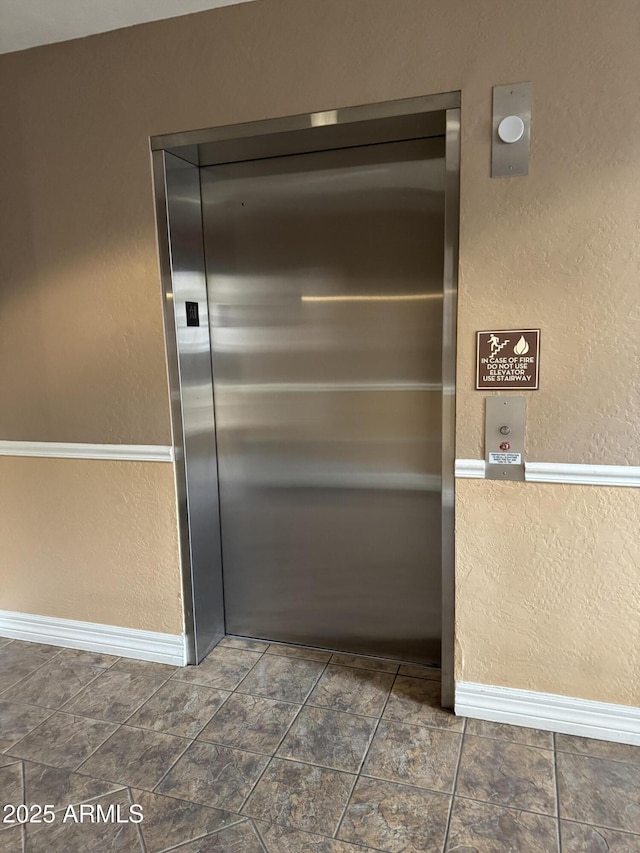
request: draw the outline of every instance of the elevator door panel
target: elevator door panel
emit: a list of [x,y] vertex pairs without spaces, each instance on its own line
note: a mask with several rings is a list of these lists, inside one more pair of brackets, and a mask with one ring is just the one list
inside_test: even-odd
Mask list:
[[433,138],[209,167],[201,170],[217,435],[226,629],[228,633],[422,661],[439,661],[441,610],[440,502],[441,444],[441,376],[444,180],[444,139]]

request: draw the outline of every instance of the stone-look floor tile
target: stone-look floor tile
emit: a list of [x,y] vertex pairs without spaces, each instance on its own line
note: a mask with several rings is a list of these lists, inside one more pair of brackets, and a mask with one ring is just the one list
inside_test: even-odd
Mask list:
[[301,706],[235,692],[219,710],[200,734],[201,739],[228,746],[271,755],[277,748],[298,711]]
[[228,692],[193,684],[189,684],[171,679],[160,688],[128,721],[130,725],[190,738],[195,738],[230,694]]
[[218,645],[224,647],[229,647],[257,652],[263,652],[267,650],[270,644],[268,642],[254,639],[239,637],[229,635],[222,638]]
[[239,815],[189,802],[134,789],[131,793],[133,802],[142,806],[144,818],[140,826],[146,847],[147,853],[156,853],[207,835],[243,820]]
[[530,747],[522,744],[474,736],[465,736],[463,746],[456,788],[458,795],[505,806],[553,815],[557,814],[556,805],[554,759],[553,751]]
[[294,759],[348,772],[357,773],[373,736],[378,720],[317,707],[306,706],[299,714],[277,753],[277,757]]
[[162,677],[166,679],[183,668],[150,661],[126,658],[120,658],[112,667],[113,671],[122,672],[127,672],[133,675],[137,675],[158,678]]
[[341,711],[370,716],[380,716],[390,691],[395,676],[390,673],[379,672],[329,664],[309,698],[309,703],[315,705]]
[[441,680],[441,670],[435,667],[423,666],[415,664],[401,664],[399,671],[399,675],[417,678],[422,678],[430,680],[439,681]]
[[0,834],[0,849],[5,853],[23,853],[23,828],[20,826],[13,826],[2,830]]
[[471,853],[558,853],[558,839],[557,820],[547,816],[456,798],[453,807],[446,850],[457,853],[464,851]]
[[238,812],[251,789],[268,763],[269,757],[199,741],[192,744],[183,756],[165,777],[157,788],[157,792],[209,806]]
[[319,835],[315,835],[275,824],[259,824],[258,828],[268,853],[367,853],[360,845],[356,846],[346,842],[335,840]]
[[0,752],[7,750],[50,716],[53,711],[33,706],[16,703],[0,699]]
[[178,669],[174,674],[172,678],[189,683],[193,683],[225,690],[233,691],[261,657],[261,653],[233,648],[216,646],[209,654],[206,659],[196,666],[190,666]]
[[475,735],[521,743],[530,746],[549,749],[553,749],[553,733],[537,729],[475,719],[468,719],[466,729],[467,735]]
[[279,644],[271,644],[266,653],[272,655],[277,655],[299,659],[304,659],[327,663],[331,657],[331,652],[302,646]]
[[24,772],[25,798],[26,804],[51,804],[55,810],[63,809],[70,804],[75,805],[102,796],[112,793],[123,788],[120,784],[85,776],[66,770],[24,761]]
[[556,758],[557,764],[560,817],[640,834],[640,766],[587,756],[558,752]]
[[56,663],[73,664],[80,664],[93,666],[108,669],[121,659],[117,656],[96,652],[74,649],[63,648],[56,658]]
[[264,848],[261,843],[255,828],[250,820],[243,820],[242,822],[219,832],[196,841],[179,848],[175,853],[264,853]]
[[[17,805],[23,803],[23,787],[22,762],[14,759],[14,763],[0,767],[0,809],[6,804],[12,804]],[[5,816],[0,810],[0,820]],[[4,824],[0,824],[0,829],[4,828]]]
[[385,659],[351,654],[335,653],[331,655],[330,663],[334,665],[346,666],[358,668],[391,673],[395,674],[398,670],[399,664]]
[[1,698],[11,701],[30,704],[52,709],[59,709],[80,691],[105,671],[99,668],[80,664],[59,664],[57,659],[53,659],[40,668],[31,675],[5,692]]
[[411,726],[384,720],[380,724],[362,770],[362,774],[389,781],[404,783],[451,794],[459,754],[461,734],[433,728]]
[[440,706],[441,696],[440,682],[402,676],[397,676],[382,718],[415,725],[422,725],[448,729],[458,731],[462,731],[464,727],[464,718],[455,716],[452,712],[444,709]]
[[264,655],[238,687],[238,692],[294,703],[303,703],[325,667],[323,663],[314,661],[293,659],[287,657],[271,655]]
[[575,736],[556,734],[556,749],[560,752],[567,752],[620,761],[633,764],[640,764],[640,746],[631,745]]
[[9,644],[14,641],[10,638],[0,637],[0,648],[1,648]]
[[0,648],[0,693],[4,690],[32,673],[39,667],[49,661],[59,653],[60,649],[54,646],[31,643],[16,640]]
[[[34,824],[26,827],[26,853],[142,853],[142,846],[137,826],[132,822],[122,823],[114,822],[91,822],[85,818],[82,823],[69,820],[63,823],[62,818],[51,824]],[[112,805],[115,809],[119,806],[122,821],[130,816],[130,801],[128,791],[124,790],[100,798],[91,802],[95,809],[99,804],[105,813]]]
[[560,821],[563,853],[640,853],[640,835],[632,835],[613,830],[564,821]]
[[337,837],[341,839],[393,853],[441,853],[447,825],[451,797],[447,795],[377,780],[360,778],[357,783]]
[[81,773],[134,787],[152,790],[187,747],[189,742],[184,739],[136,728],[121,726],[79,769]]
[[66,712],[117,723],[125,722],[158,688],[163,679],[134,675],[125,672],[103,671],[101,675],[64,707]]
[[242,812],[253,817],[320,834],[333,835],[345,808],[355,780],[352,775],[314,766],[274,758],[252,793]]
[[62,768],[75,769],[117,729],[116,725],[64,713],[58,711],[41,724],[10,750],[13,755],[36,762]]

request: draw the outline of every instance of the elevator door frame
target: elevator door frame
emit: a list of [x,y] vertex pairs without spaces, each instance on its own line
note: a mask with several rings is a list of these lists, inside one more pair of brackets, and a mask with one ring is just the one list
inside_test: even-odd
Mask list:
[[[151,137],[151,145],[171,410],[187,662],[198,663],[225,633],[215,427],[200,184],[200,167],[224,163],[428,136],[444,136],[446,170],[443,297],[442,404],[442,705],[452,709],[454,701],[454,522],[455,388],[460,168],[460,92],[447,93],[242,124]],[[186,302],[198,302],[200,326],[187,325]]]

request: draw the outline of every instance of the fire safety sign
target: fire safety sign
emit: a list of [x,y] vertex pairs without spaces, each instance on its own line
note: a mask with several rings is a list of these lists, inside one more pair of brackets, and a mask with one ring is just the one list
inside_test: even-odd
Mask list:
[[539,352],[540,330],[525,329],[520,330],[482,331],[477,333],[477,357],[476,390],[537,390],[539,386]]

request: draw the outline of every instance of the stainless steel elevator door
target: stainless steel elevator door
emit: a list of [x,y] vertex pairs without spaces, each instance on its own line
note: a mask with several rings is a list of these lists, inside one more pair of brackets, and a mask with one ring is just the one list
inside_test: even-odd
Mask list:
[[223,165],[201,170],[218,457],[226,629],[228,633],[420,661],[439,661],[441,628],[441,367],[445,141],[439,137]]

